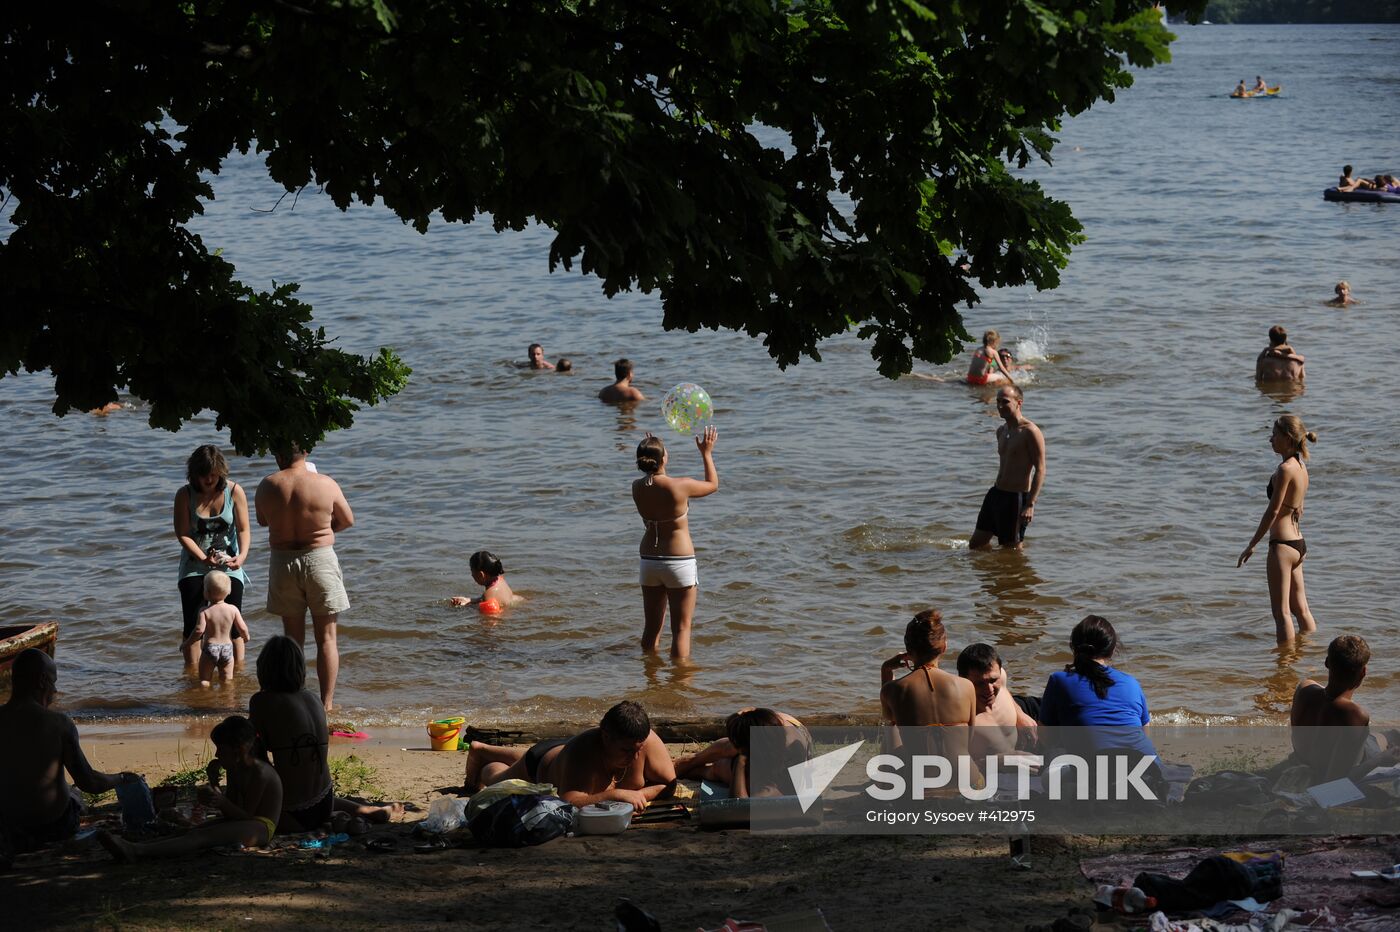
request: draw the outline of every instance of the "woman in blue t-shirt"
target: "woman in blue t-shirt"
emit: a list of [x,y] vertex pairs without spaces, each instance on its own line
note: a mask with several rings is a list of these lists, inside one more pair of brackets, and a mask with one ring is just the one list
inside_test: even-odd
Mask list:
[[1052,674],[1046,685],[1040,708],[1040,724],[1048,726],[1084,726],[1092,728],[1092,742],[1095,748],[1131,748],[1145,754],[1156,755],[1155,749],[1141,727],[1151,721],[1146,698],[1136,678],[1107,665],[1119,644],[1114,627],[1101,616],[1089,615],[1075,626],[1070,637],[1074,658],[1064,671]]

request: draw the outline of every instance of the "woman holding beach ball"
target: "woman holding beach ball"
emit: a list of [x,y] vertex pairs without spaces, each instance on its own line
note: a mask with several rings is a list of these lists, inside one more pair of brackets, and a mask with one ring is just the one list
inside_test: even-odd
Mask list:
[[706,424],[694,438],[703,463],[704,478],[674,477],[667,475],[668,452],[662,440],[648,433],[636,449],[636,465],[645,476],[633,482],[632,495],[645,529],[640,545],[639,560],[645,622],[642,644],[644,652],[658,651],[662,626],[669,609],[672,635],[670,654],[674,660],[689,657],[691,624],[698,593],[698,570],[688,522],[689,500],[713,494],[720,486],[712,453],[717,437],[716,427]]

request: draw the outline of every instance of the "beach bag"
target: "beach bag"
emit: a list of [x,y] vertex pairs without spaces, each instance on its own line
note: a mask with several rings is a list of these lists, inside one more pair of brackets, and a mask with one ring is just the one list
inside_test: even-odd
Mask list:
[[1266,778],[1253,774],[1237,771],[1221,771],[1193,779],[1186,790],[1184,803],[1189,806],[1231,807],[1268,804],[1273,801],[1269,789],[1269,782]]
[[557,797],[535,794],[514,794],[501,799],[482,810],[469,822],[469,829],[476,840],[487,846],[512,848],[538,845],[571,832],[575,808]]
[[138,777],[136,781],[124,782],[117,785],[116,792],[120,806],[123,825],[126,831],[134,833],[144,832],[155,821],[156,813],[152,792],[144,777]]

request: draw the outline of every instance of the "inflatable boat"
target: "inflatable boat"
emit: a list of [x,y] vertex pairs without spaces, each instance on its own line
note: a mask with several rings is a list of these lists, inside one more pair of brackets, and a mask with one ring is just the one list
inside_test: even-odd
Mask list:
[[1274,97],[1281,93],[1283,88],[1280,84],[1279,86],[1270,87],[1265,91],[1247,91],[1243,93],[1230,93],[1231,99],[1245,99]]
[[1325,201],[1346,202],[1389,202],[1400,203],[1400,193],[1395,193],[1377,190],[1360,190],[1340,191],[1334,186],[1324,190],[1323,197]]

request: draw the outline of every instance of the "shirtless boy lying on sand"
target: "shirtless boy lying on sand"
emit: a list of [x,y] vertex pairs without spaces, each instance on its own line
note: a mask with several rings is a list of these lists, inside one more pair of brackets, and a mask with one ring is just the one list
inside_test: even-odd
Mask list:
[[472,742],[466,762],[464,782],[470,792],[510,778],[554,785],[560,798],[577,807],[607,800],[628,802],[641,812],[650,801],[673,787],[677,776],[665,744],[651,729],[646,711],[637,702],[623,701],[610,709],[598,725],[572,738],[541,741],[526,750]]

